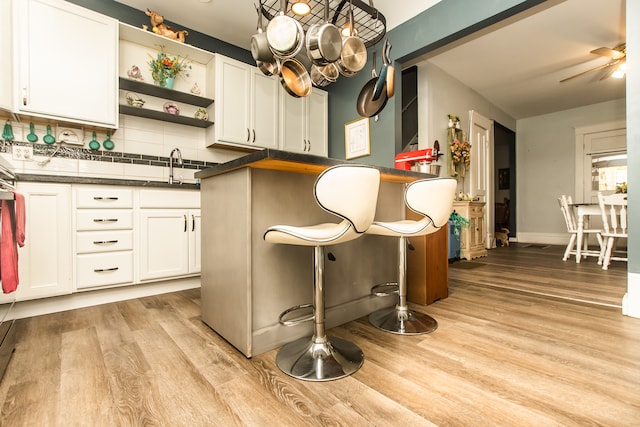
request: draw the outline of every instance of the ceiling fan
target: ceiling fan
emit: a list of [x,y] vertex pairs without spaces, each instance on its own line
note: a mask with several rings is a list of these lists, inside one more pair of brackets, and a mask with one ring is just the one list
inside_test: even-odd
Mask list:
[[[564,79],[560,81],[561,83],[583,75],[593,71],[608,68],[607,72],[599,79],[602,80],[611,76],[620,78],[623,77],[626,69],[626,42],[612,49],[610,48],[602,47],[592,50],[590,53],[610,58],[612,61],[599,66],[579,73]],[[620,72],[619,76],[615,74]]]

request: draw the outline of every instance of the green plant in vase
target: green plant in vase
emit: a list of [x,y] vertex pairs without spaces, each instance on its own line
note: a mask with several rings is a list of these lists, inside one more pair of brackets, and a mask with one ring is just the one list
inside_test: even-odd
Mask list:
[[148,64],[149,64],[153,80],[157,85],[171,89],[173,88],[173,82],[176,77],[180,75],[189,76],[188,72],[191,68],[190,64],[186,62],[186,59],[178,57],[172,57],[168,55],[162,49],[158,52],[156,57],[151,59]]

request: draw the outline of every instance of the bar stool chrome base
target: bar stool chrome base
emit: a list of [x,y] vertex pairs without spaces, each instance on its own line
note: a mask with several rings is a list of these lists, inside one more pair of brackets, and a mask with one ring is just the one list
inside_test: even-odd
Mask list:
[[339,379],[351,375],[361,367],[364,361],[364,355],[361,349],[353,343],[337,337],[330,337],[326,336],[319,339],[315,338],[304,337],[283,346],[279,351],[276,357],[277,366],[286,374],[297,379],[311,381],[329,381]]
[[437,329],[438,324],[435,319],[428,315],[396,306],[395,307],[385,308],[376,311],[370,314],[369,321],[374,327],[389,332],[402,335],[415,335],[431,333]]

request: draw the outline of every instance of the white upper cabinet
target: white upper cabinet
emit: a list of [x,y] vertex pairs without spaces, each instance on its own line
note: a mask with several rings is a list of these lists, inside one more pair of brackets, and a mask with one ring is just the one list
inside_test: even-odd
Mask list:
[[117,20],[61,0],[18,0],[13,2],[14,14],[13,27],[14,43],[13,48],[14,56],[13,109],[16,113],[111,128],[118,128],[118,72],[117,68],[118,50],[118,25]]
[[280,146],[282,150],[322,156],[328,156],[328,92],[314,88],[308,97],[296,98],[286,93],[285,89],[280,89]]
[[214,136],[208,135],[209,145],[218,143],[253,147],[257,149],[264,148],[278,148],[278,93],[279,81],[274,77],[265,76],[257,68],[236,60],[216,54],[215,75],[215,94],[216,100]]

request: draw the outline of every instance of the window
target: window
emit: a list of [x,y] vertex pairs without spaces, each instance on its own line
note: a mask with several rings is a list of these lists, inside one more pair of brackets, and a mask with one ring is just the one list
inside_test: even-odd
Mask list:
[[623,187],[626,189],[627,177],[627,154],[610,154],[602,153],[604,154],[592,155],[591,179],[593,191],[610,192],[615,192]]

